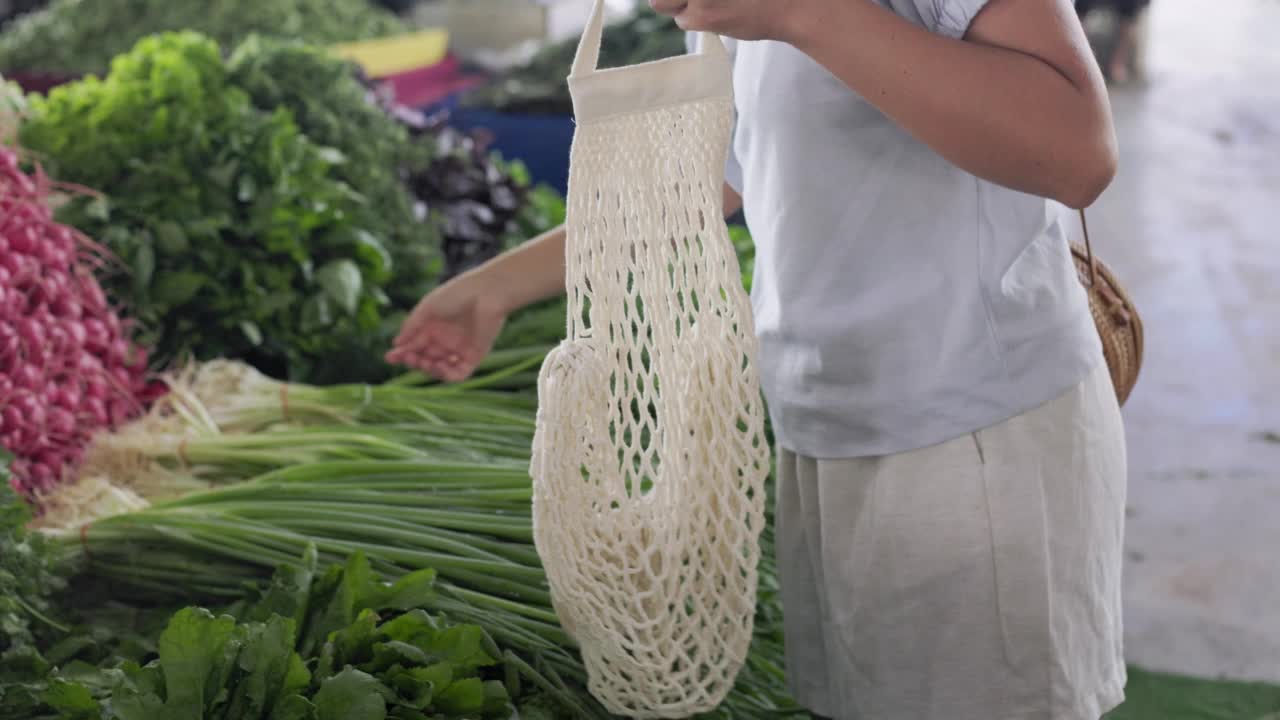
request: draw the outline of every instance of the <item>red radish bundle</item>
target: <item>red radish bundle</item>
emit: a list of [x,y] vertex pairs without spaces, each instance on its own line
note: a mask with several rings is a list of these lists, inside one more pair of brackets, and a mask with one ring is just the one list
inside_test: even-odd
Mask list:
[[54,222],[49,202],[51,184],[40,170],[29,176],[22,168],[15,150],[0,146],[0,445],[17,457],[12,465],[12,484],[20,493],[33,497],[48,491],[77,464],[94,432],[115,427],[137,415],[154,387],[148,384],[146,352],[128,340],[130,326],[114,312],[92,273],[102,255],[96,246],[73,229]]

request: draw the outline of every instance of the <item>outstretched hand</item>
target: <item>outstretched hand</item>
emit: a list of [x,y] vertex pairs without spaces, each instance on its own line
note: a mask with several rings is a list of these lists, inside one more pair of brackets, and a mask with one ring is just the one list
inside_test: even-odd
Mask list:
[[408,367],[446,382],[458,382],[469,377],[492,348],[505,322],[506,313],[474,278],[463,276],[434,290],[421,300],[404,323],[391,351],[385,356],[388,362]]

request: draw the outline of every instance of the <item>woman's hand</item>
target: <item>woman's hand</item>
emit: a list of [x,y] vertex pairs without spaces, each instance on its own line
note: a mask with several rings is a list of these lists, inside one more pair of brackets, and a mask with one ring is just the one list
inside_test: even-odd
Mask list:
[[650,0],[651,7],[659,13],[673,17],[682,29],[692,31],[704,31],[744,40],[788,40],[791,22],[797,18],[800,0]]
[[385,356],[389,363],[404,365],[446,382],[458,382],[469,377],[492,348],[506,320],[505,304],[495,295],[495,288],[480,274],[474,272],[456,278],[431,292],[422,299],[404,323],[391,351]]
[[560,226],[444,284],[424,297],[405,321],[392,349],[386,356],[388,362],[407,366],[447,382],[458,382],[469,377],[492,348],[508,316],[529,304],[564,293],[565,230]]

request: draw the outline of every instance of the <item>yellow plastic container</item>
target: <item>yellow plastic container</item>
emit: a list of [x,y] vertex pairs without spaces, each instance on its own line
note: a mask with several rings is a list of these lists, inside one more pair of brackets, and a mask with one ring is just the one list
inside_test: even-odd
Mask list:
[[404,35],[336,45],[330,49],[337,55],[358,63],[370,77],[379,78],[433,65],[442,61],[447,54],[449,39],[447,31],[440,29],[429,29]]

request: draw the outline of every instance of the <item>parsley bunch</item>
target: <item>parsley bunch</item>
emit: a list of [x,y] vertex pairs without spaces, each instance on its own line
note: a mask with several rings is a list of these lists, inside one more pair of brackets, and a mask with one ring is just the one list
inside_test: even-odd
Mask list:
[[8,465],[13,458],[0,449],[0,718],[26,718],[35,705],[32,690],[49,670],[49,664],[39,649],[43,640],[55,632],[66,631],[52,616],[55,612],[54,598],[65,586],[65,579],[55,570],[52,549],[39,534],[28,531],[26,527],[31,518],[28,507],[11,488]]
[[103,191],[107,197],[80,197],[62,209],[60,218],[98,240],[125,262],[104,283],[110,295],[128,302],[145,330],[141,342],[156,348],[156,359],[240,357],[275,375],[306,379],[334,350],[352,345],[378,328],[389,300],[383,288],[394,275],[393,259],[382,239],[365,224],[372,216],[369,200],[343,181],[344,154],[309,140],[286,107],[265,112],[232,80],[216,41],[185,31],[148,37],[115,61],[106,79],[91,78],[55,89],[46,99],[36,99],[20,137],[22,144],[39,154],[54,177]]

